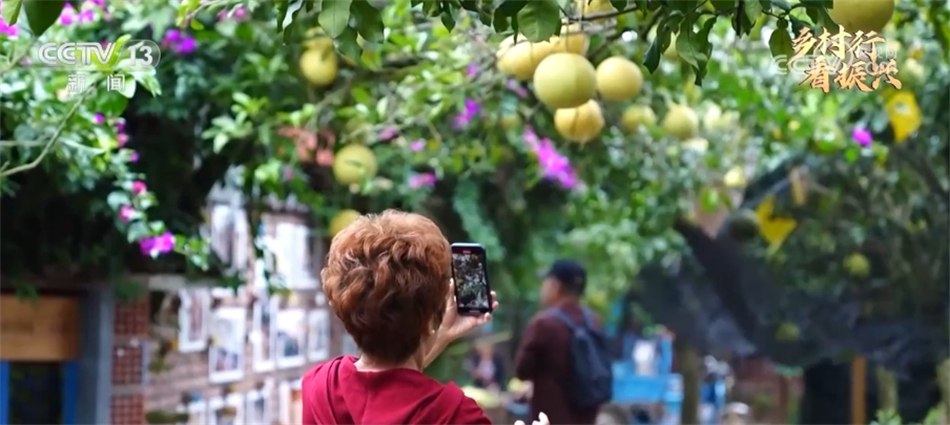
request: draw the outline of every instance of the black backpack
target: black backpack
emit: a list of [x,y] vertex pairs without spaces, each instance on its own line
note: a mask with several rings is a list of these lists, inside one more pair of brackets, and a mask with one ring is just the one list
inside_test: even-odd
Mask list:
[[584,323],[580,325],[576,324],[563,310],[556,308],[551,311],[556,318],[569,327],[573,334],[570,344],[570,362],[572,369],[569,393],[571,406],[576,409],[583,409],[596,407],[612,399],[613,391],[612,362],[608,352],[605,336],[599,331],[595,329],[592,314],[584,308]]

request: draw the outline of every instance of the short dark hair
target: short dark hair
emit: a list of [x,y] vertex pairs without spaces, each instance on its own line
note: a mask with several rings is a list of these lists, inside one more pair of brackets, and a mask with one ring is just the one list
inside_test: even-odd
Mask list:
[[546,276],[554,279],[563,287],[572,293],[578,295],[582,295],[586,287],[586,270],[577,261],[562,259],[553,263]]
[[396,364],[406,361],[419,347],[423,337],[442,321],[450,288],[451,268],[451,252],[449,243],[435,223],[421,215],[388,210],[379,215],[362,216],[334,237],[331,243],[325,268],[321,272],[323,289],[335,313],[362,352],[376,360]]

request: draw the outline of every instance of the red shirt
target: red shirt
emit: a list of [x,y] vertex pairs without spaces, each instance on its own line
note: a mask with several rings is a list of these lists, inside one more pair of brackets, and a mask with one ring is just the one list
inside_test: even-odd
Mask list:
[[356,357],[342,356],[316,366],[302,378],[303,408],[303,425],[377,424],[381,425],[464,424],[479,425],[492,423],[473,400],[465,396],[459,387],[451,383],[444,385],[416,370],[402,368],[375,372],[360,372],[355,368]]

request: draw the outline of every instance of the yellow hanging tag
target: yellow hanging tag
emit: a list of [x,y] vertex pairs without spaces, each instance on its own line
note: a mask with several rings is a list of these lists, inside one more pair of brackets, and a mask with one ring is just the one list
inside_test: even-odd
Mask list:
[[919,129],[922,123],[919,106],[913,93],[905,91],[901,91],[896,93],[887,100],[885,106],[891,126],[894,130],[895,142],[899,144],[903,143],[913,134]]
[[756,209],[756,215],[758,219],[760,233],[764,239],[768,242],[770,250],[775,250],[780,246],[797,225],[797,221],[791,218],[779,217],[773,216],[775,201],[774,195],[769,195],[760,202]]

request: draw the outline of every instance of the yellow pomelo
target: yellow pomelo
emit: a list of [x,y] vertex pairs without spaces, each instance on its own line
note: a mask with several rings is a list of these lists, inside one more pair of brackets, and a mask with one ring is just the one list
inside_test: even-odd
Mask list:
[[555,127],[561,136],[570,141],[581,143],[586,143],[596,138],[600,133],[606,124],[600,107],[595,100],[590,100],[577,108],[559,109],[554,114]]
[[624,110],[621,120],[621,126],[623,130],[629,133],[635,133],[641,125],[656,125],[657,118],[654,112],[649,106],[637,105],[633,105]]
[[512,130],[521,126],[522,122],[520,115],[516,113],[510,113],[502,116],[499,121],[501,126],[504,130]]
[[335,236],[361,216],[361,215],[357,210],[347,209],[339,212],[329,221],[328,231],[331,238]]
[[834,0],[832,7],[828,11],[830,17],[850,33],[859,31],[868,32],[872,31],[881,32],[893,16],[895,9],[895,0]]
[[[616,9],[611,5],[609,0],[575,0],[576,11],[583,17],[608,13],[616,11]],[[606,18],[598,18],[601,19],[608,19]]]
[[741,166],[735,166],[726,172],[723,178],[724,183],[728,188],[739,189],[746,187],[747,183],[747,179],[744,171]]
[[697,136],[699,129],[699,119],[695,111],[687,106],[674,104],[670,108],[663,120],[662,126],[667,133],[671,136],[681,140],[686,140],[691,139]]
[[642,72],[638,66],[625,58],[617,56],[613,56],[606,59],[599,64],[596,70],[596,78],[597,88],[601,98],[611,101],[629,101],[641,92],[643,85],[643,76]]
[[580,24],[571,24],[562,26],[560,36],[554,36],[549,40],[552,52],[569,53],[573,53],[581,55],[586,55],[589,45],[589,38],[582,28]]
[[572,53],[554,53],[543,60],[539,65],[533,76],[534,91],[539,100],[548,107],[555,109],[574,108],[583,105],[595,96],[597,85],[596,71],[590,62],[583,56]]
[[332,48],[326,48],[324,49],[312,49],[304,51],[300,56],[299,63],[301,74],[307,81],[316,86],[320,87],[332,84],[336,79],[338,72],[338,60],[336,55]]
[[549,42],[533,43],[529,42],[523,36],[519,35],[516,42],[515,36],[511,36],[502,41],[496,54],[496,67],[502,72],[510,75],[521,81],[526,81],[532,78],[539,63],[545,59],[552,51],[553,47]]
[[376,176],[378,166],[376,157],[372,150],[366,146],[361,144],[348,144],[342,148],[336,153],[332,169],[334,176],[339,183],[343,185],[361,184],[366,180],[371,179]]
[[903,83],[911,88],[915,88],[924,83],[926,78],[925,74],[925,70],[923,66],[918,60],[912,58],[911,57],[898,66],[897,78]]
[[322,28],[318,26],[307,31],[304,43],[305,48],[309,50],[321,50],[331,48],[334,46],[333,39],[326,35]]

